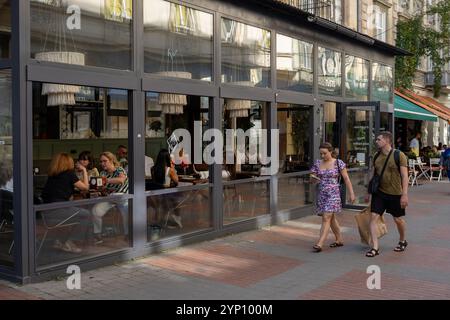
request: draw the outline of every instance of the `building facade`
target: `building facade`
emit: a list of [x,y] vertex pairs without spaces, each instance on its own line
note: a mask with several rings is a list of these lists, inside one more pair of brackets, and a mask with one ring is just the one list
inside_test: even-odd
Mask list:
[[[433,121],[420,121],[408,119],[399,119],[398,127],[401,129],[401,134],[405,143],[414,137],[416,131],[422,132],[421,142],[423,146],[437,146],[439,143],[448,145],[450,141],[450,132],[449,128],[450,112],[450,63],[447,63],[443,71],[441,94],[439,98],[435,98],[433,92],[434,81],[433,68],[433,63],[430,57],[424,56],[420,61],[414,78],[412,91],[402,90],[413,103],[417,103],[438,117]],[[399,2],[399,9],[398,13],[399,19],[404,20],[410,19],[415,15],[427,12],[430,8],[443,0],[405,0]],[[438,14],[432,15],[428,14],[423,16],[423,26],[439,31],[440,26],[440,18]],[[449,54],[443,51],[442,54]]]
[[[99,1],[20,0],[0,2],[1,57],[0,61],[1,181],[0,274],[20,282],[37,281],[63,273],[69,264],[77,264],[84,270],[183,245],[279,222],[313,213],[314,190],[309,184],[309,167],[318,156],[318,147],[322,141],[329,141],[339,148],[340,158],[346,161],[358,196],[357,205],[365,205],[365,188],[375,135],[379,130],[393,129],[393,91],[394,57],[408,52],[358,31],[358,20],[344,14],[342,21],[351,20],[355,28],[348,28],[291,5],[275,1],[219,1],[203,0],[177,1],[151,0]],[[106,182],[95,172],[89,178],[90,190],[71,190],[71,197],[62,200],[51,182],[62,152],[75,159],[76,171],[87,159],[107,178]],[[175,159],[178,184],[171,185],[165,161],[170,152]],[[243,163],[236,162],[238,143],[237,129],[247,132]],[[258,129],[266,129],[277,138],[266,150],[262,138],[266,133]],[[203,156],[209,154],[226,161],[209,164]],[[211,145],[222,131],[225,135],[223,146]],[[257,150],[257,156],[249,162],[252,148]],[[119,168],[111,154],[117,154],[121,163]],[[265,152],[273,159],[270,163],[263,161]],[[158,183],[162,167],[164,182]],[[84,156],[86,150],[94,159]],[[68,188],[73,189],[74,177]]]

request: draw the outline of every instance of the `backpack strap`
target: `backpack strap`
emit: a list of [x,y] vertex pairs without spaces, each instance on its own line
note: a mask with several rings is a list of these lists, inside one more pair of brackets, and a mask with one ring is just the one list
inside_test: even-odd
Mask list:
[[394,151],[394,159],[396,164],[399,171],[400,173],[400,150],[396,149]]

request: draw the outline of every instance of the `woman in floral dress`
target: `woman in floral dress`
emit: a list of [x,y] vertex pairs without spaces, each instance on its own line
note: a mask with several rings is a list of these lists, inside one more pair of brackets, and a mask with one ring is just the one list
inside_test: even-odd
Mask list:
[[320,252],[331,228],[337,240],[329,246],[333,248],[343,246],[342,235],[341,237],[340,227],[336,218],[336,214],[341,212],[342,207],[340,195],[339,178],[341,175],[344,180],[352,203],[355,201],[355,197],[352,185],[347,172],[345,163],[339,159],[334,159],[333,154],[333,146],[329,143],[324,143],[320,145],[320,155],[322,160],[317,160],[311,169],[311,179],[319,183],[317,199],[317,214],[322,217],[322,223],[319,240],[313,248],[315,252]]

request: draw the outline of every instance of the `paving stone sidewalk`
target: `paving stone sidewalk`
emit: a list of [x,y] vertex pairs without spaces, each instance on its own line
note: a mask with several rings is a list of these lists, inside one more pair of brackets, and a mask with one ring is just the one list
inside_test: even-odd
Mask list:
[[[317,239],[320,227],[320,217],[312,216],[257,230],[238,234],[180,248],[134,261],[82,273],[81,290],[67,290],[65,280],[20,286],[6,282],[0,282],[0,299],[179,299],[183,300],[204,299],[261,299],[266,300],[289,299],[450,299],[450,182],[434,182],[410,188],[410,205],[407,211],[407,238],[410,244],[405,252],[397,253],[392,251],[398,240],[398,235],[391,217],[387,217],[389,233],[381,239],[381,254],[374,258],[366,258],[364,254],[368,248],[360,243],[354,217],[355,212],[347,211],[340,217],[346,246],[338,248],[326,248],[320,253],[313,253],[311,248]],[[366,284],[368,276],[367,267],[371,265],[378,265],[381,270],[381,290],[369,290]],[[329,244],[333,240],[330,233]]]

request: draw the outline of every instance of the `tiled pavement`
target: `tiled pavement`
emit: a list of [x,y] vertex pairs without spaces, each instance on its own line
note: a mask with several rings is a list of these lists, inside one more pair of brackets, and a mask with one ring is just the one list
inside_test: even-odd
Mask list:
[[[407,220],[408,225],[407,238],[410,244],[404,253],[396,253],[391,250],[397,241],[397,233],[391,218],[387,218],[389,233],[381,241],[381,255],[371,259],[363,257],[367,248],[360,243],[353,216],[354,212],[345,212],[340,219],[345,238],[345,246],[340,248],[326,248],[320,253],[311,253],[311,247],[317,238],[320,226],[320,218],[312,216],[259,230],[234,235],[177,249],[131,262],[82,273],[81,290],[68,290],[64,280],[19,286],[5,282],[0,283],[0,299],[222,299],[437,299],[450,299],[450,184],[446,182],[432,182],[411,189]],[[381,268],[381,290],[367,290],[367,267],[374,264]]]

